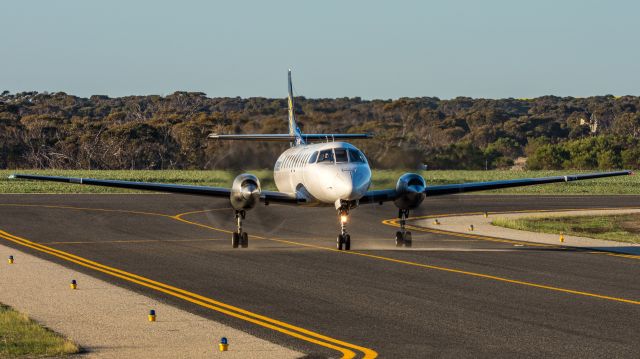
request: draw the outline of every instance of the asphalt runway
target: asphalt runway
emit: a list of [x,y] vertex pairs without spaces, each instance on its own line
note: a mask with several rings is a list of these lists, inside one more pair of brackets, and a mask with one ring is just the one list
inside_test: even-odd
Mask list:
[[[244,228],[251,236],[249,249],[231,249],[229,232],[235,228],[233,214],[224,200],[190,196],[151,194],[125,195],[0,195],[0,230],[13,235],[54,249],[176,288],[162,291],[118,276],[51,255],[58,252],[38,250],[1,238],[4,243],[164,301],[194,313],[239,328],[257,336],[308,353],[308,357],[338,357],[352,353],[359,357],[379,355],[386,358],[477,357],[640,357],[640,259],[554,247],[541,247],[413,231],[413,248],[396,248],[392,239],[396,229],[381,222],[398,214],[393,204],[363,206],[353,211],[348,228],[352,238],[352,252],[334,251],[339,224],[333,208],[300,208],[272,205],[249,211]],[[467,195],[427,199],[415,216],[491,211],[628,207],[640,207],[640,196],[523,196]],[[228,306],[233,315],[215,308]],[[212,340],[224,334],[212,332]]]

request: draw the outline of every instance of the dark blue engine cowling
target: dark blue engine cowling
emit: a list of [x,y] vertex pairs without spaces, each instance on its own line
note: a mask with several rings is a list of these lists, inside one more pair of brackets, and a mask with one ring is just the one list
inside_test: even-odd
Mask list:
[[407,210],[417,208],[425,198],[425,194],[424,192],[426,185],[425,179],[420,175],[413,173],[406,173],[400,177],[397,183],[396,188],[397,197],[394,201],[395,205],[400,209]]

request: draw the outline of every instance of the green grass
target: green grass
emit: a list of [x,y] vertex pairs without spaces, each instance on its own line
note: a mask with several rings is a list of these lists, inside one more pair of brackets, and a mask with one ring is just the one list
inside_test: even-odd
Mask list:
[[[7,177],[12,173],[26,173],[58,176],[129,180],[134,181],[146,181],[166,183],[182,183],[213,186],[230,187],[234,177],[241,171],[234,172],[217,170],[213,171],[191,170],[187,171],[169,170],[159,171],[141,170],[137,171],[119,170],[12,170],[0,170],[0,193],[118,193],[135,192],[128,190],[47,182],[16,180],[8,180]],[[477,193],[582,195],[589,194],[640,194],[640,176],[620,176],[616,177],[582,181],[505,189]],[[418,173],[424,176],[429,185],[535,177],[583,173],[579,171],[419,171]],[[372,189],[394,188],[398,177],[407,171],[400,170],[374,170]],[[276,190],[271,170],[246,170],[256,175],[260,179],[263,189]]]
[[536,217],[512,218],[499,217],[491,221],[493,225],[514,229],[536,232],[561,234],[561,232],[565,234],[570,235],[630,243],[640,243],[640,214],[625,214],[623,215],[587,216]]
[[0,305],[0,358],[27,358],[59,356],[80,352],[78,346],[72,342],[31,320],[25,315],[15,311],[8,307]]

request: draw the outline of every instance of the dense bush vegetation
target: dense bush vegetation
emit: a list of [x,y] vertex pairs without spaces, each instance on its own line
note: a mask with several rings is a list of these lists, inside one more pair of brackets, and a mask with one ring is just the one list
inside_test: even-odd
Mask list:
[[[532,169],[640,168],[640,112],[640,98],[631,96],[619,97],[607,96],[580,98],[546,96],[534,99],[505,99],[497,100],[462,98],[443,100],[428,97],[365,101],[359,98],[318,99],[296,98],[296,111],[300,125],[305,132],[372,132],[376,139],[356,142],[377,168],[414,168],[423,163],[434,169],[464,169],[509,168],[517,157],[528,157],[527,166]],[[286,131],[286,100],[261,98],[208,98],[202,93],[177,92],[167,96],[135,96],[116,98],[101,96],[81,98],[61,93],[45,93],[27,92],[12,94],[5,91],[0,97],[0,168],[119,169],[174,169],[261,168],[270,167],[287,144],[261,143],[224,143],[209,141],[205,137],[210,133],[281,133]]]

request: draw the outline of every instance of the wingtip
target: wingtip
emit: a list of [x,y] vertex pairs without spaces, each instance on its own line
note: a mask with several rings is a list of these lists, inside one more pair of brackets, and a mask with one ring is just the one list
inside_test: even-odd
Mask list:
[[16,179],[17,178],[15,174],[12,174],[8,176],[8,179]]

